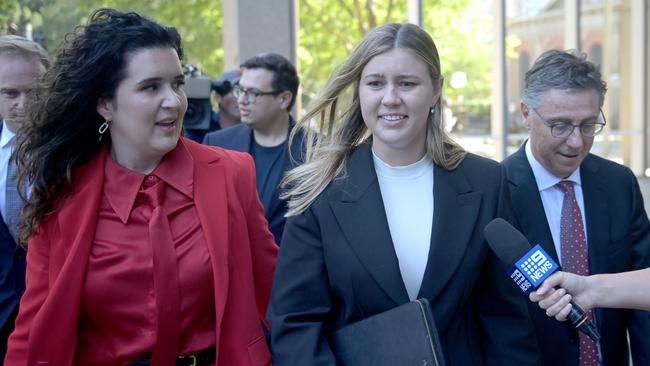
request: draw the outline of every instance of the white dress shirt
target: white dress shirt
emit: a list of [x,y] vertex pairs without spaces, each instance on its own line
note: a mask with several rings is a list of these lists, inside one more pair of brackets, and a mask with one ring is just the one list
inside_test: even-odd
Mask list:
[[[580,209],[585,233],[585,239],[588,246],[588,239],[586,231],[586,219],[585,215],[583,194],[581,182],[580,169],[576,169],[570,176],[564,179],[556,177],[545,169],[534,157],[531,149],[529,141],[527,141],[525,147],[526,156],[533,172],[544,208],[546,217],[552,236],[555,248],[560,264],[562,264],[560,234],[560,230],[562,207],[564,196],[561,190],[555,186],[559,181],[566,180],[573,181],[576,200]],[[542,243],[530,243],[533,245]]]
[[0,135],[0,209],[3,219],[6,217],[6,182],[9,160],[13,150],[13,146],[12,141],[16,134],[10,130],[10,129],[3,125]]

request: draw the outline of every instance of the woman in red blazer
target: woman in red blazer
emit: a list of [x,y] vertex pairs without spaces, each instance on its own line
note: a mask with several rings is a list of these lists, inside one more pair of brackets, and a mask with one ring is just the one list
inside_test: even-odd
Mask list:
[[184,78],[180,62],[182,51],[178,32],[133,13],[101,9],[92,14],[88,24],[67,37],[51,70],[34,93],[28,120],[17,140],[21,181],[34,187],[22,215],[25,222],[21,238],[28,243],[27,286],[5,361],[5,365],[236,365],[247,366],[270,365],[271,361],[264,334],[266,309],[278,251],[267,226],[255,188],[254,165],[248,155],[200,145],[180,136],[188,101],[182,88]]

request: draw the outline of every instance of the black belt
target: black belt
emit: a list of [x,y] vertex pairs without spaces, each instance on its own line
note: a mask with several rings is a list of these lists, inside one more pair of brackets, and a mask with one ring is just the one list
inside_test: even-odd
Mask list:
[[[208,366],[216,362],[216,351],[214,347],[201,351],[195,354],[191,355],[177,356],[175,364],[177,366]],[[151,365],[152,358],[148,357],[129,363],[128,366],[147,366]]]

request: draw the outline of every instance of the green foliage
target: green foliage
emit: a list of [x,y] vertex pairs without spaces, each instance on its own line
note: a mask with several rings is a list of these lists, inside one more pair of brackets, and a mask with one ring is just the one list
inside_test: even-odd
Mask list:
[[301,0],[299,4],[300,27],[298,56],[300,63],[300,70],[303,95],[303,99],[308,100],[322,87],[334,68],[344,60],[367,32],[379,25],[390,22],[404,22],[407,18],[407,0],[388,0],[377,2],[370,0]]
[[[486,10],[479,7],[474,7],[471,0],[430,0],[425,3],[425,10],[424,27],[432,36],[437,45],[441,61],[442,72],[445,79],[444,95],[452,102],[457,102],[462,98],[465,102],[482,105],[491,103],[491,72],[493,53],[492,36],[492,19]],[[461,89],[453,89],[450,85],[451,77],[454,72],[464,72],[467,76],[467,85]]]
[[[26,25],[32,23],[36,40],[41,36],[47,49],[52,53],[57,49],[65,34],[79,24],[83,24],[92,10],[105,6],[126,10],[134,10],[163,23],[177,27],[183,37],[186,57],[184,61],[201,66],[204,72],[215,77],[223,70],[223,0],[0,0],[0,33],[23,33]],[[423,0],[424,27],[432,36],[438,47],[445,84],[444,94],[453,105],[463,99],[465,107],[484,110],[491,103],[491,71],[493,54],[492,35],[493,20],[489,2],[472,0]],[[323,85],[335,67],[343,61],[366,33],[374,27],[389,22],[407,22],[408,0],[297,0],[300,23],[298,55],[304,100],[308,101]],[[454,89],[448,86],[454,71],[466,72],[468,85],[461,89]],[[508,49],[510,54],[517,41],[509,38]]]
[[43,19],[39,11],[45,2],[43,0],[11,1],[4,1],[0,1],[0,34],[24,34],[27,24],[31,24],[33,28],[39,28],[43,23]]
[[[422,0],[424,28],[430,33],[438,48],[445,84],[443,93],[452,105],[461,101],[468,110],[489,111],[491,100],[491,72],[493,56],[493,19],[489,2],[469,0]],[[300,16],[300,27],[298,56],[300,61],[303,96],[306,102],[322,87],[333,69],[345,59],[356,45],[368,31],[379,25],[390,22],[407,22],[407,0],[388,0],[377,2],[370,0],[301,0],[299,12]],[[449,86],[452,74],[457,71],[463,71],[467,76],[467,85],[461,89],[454,89]],[[509,49],[513,48],[513,43],[509,42]]]
[[185,62],[197,65],[205,73],[215,77],[223,71],[223,33],[222,0],[183,0],[179,1],[159,0],[84,0],[83,5],[88,12],[99,7],[110,7],[125,10],[133,10],[162,23],[176,27],[182,36],[185,55]]
[[39,35],[43,35],[44,46],[52,53],[59,47],[66,33],[72,31],[74,27],[87,21],[88,15],[94,10],[101,7],[110,7],[122,10],[133,10],[162,23],[176,27],[182,35],[186,62],[200,66],[205,73],[215,76],[222,72],[223,64],[223,35],[222,0],[54,0],[50,1],[40,0],[19,1],[11,0],[1,0],[0,5],[0,34],[24,34],[26,24],[30,23],[34,29],[34,38],[39,41]]

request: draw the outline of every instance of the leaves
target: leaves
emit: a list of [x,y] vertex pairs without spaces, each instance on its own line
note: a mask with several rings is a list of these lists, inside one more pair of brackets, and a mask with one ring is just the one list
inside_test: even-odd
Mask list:
[[[44,45],[52,54],[58,48],[65,34],[73,30],[76,25],[83,24],[93,10],[102,7],[109,7],[125,10],[133,10],[164,24],[175,26],[183,37],[183,44],[186,57],[184,61],[200,66],[204,72],[215,77],[223,71],[223,35],[222,0],[190,0],[176,1],[154,0],[56,0],[52,1],[34,0],[32,1],[0,1],[0,33],[24,34],[25,27],[29,23],[36,29],[42,25],[40,32],[44,38]],[[36,33],[34,38],[38,40]]]
[[[182,36],[187,62],[201,66],[204,72],[215,78],[223,70],[223,0],[2,0],[0,4],[0,33],[22,33],[29,22],[33,26],[35,39],[43,38],[47,49],[53,52],[58,46],[66,33],[72,30],[75,25],[85,22],[89,13],[99,7],[111,7],[127,10],[135,10],[160,22],[177,27]],[[344,60],[367,32],[377,26],[389,22],[407,22],[408,0],[298,0],[298,12],[300,20],[298,56],[302,83],[303,97],[306,103],[323,85],[334,68]],[[466,105],[475,105],[484,110],[491,102],[492,29],[491,6],[489,2],[470,0],[423,0],[424,28],[432,35],[440,53],[443,75],[446,79],[444,94],[452,101],[463,99]],[[448,84],[454,71],[464,71],[467,76],[467,85],[461,89],[452,89]],[[516,40],[508,38],[508,51],[516,45]]]
[[325,82],[335,67],[343,61],[368,31],[381,24],[389,22],[405,22],[407,15],[407,0],[387,0],[376,2],[372,0],[301,0],[299,5],[300,23],[298,56],[300,63],[303,97],[307,102]]

